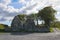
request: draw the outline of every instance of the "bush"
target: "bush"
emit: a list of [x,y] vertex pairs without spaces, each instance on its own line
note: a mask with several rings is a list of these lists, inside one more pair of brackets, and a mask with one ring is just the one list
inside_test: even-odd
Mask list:
[[60,21],[56,21],[56,22],[51,23],[51,27],[60,29]]
[[0,32],[4,32],[4,29],[0,29]]
[[53,27],[50,27],[50,32],[53,32]]

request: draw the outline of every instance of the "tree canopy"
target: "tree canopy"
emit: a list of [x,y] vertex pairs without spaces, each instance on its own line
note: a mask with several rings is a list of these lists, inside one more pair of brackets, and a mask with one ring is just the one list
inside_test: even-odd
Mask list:
[[49,6],[44,8],[38,12],[38,16],[42,19],[40,20],[44,20],[46,26],[49,26],[50,22],[54,21],[56,19],[55,16],[56,10],[53,9],[52,6]]

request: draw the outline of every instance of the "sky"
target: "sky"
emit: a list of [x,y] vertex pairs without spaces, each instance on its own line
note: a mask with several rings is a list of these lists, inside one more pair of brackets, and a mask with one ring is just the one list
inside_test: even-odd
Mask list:
[[20,14],[24,14],[28,15],[32,13],[39,13],[37,12],[47,6],[52,6],[57,12],[57,14],[55,15],[58,21],[60,21],[60,0],[0,0],[0,24],[6,24],[10,26],[12,21],[15,16]]

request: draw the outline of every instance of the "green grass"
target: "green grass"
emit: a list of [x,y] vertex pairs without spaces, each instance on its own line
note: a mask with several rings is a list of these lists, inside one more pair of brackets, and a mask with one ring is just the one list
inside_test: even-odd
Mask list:
[[53,27],[50,27],[50,32],[53,32]]

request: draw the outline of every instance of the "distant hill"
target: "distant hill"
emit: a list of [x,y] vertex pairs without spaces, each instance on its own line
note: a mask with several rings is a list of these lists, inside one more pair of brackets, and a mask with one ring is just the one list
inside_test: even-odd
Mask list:
[[0,25],[0,29],[4,29],[6,27],[4,26],[8,26],[9,25],[1,24]]
[[3,31],[1,32],[5,31],[9,31],[10,29],[10,27],[9,26],[4,24],[0,24],[0,31]]

